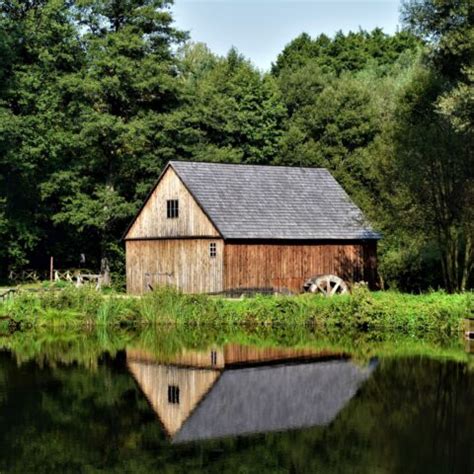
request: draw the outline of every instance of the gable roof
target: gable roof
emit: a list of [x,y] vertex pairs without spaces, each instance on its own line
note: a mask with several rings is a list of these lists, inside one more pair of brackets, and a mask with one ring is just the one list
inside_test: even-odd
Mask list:
[[172,167],[178,176],[224,239],[277,239],[312,240],[346,240],[379,239],[380,235],[374,231],[366,221],[361,211],[352,201],[343,189],[325,168],[311,168],[276,166],[244,165],[198,162],[170,161],[165,169]]
[[192,413],[172,439],[176,443],[248,434],[299,429],[330,424],[370,376],[375,366],[361,368],[349,361],[331,361],[291,365],[267,366],[224,371],[212,388]]
[[[128,368],[173,442],[182,442],[254,433],[287,430],[327,424],[332,421],[369,377],[378,364],[375,358],[368,365],[361,366],[352,362],[348,356],[323,349],[243,346],[236,344],[227,344],[222,347],[214,346],[199,351],[186,349],[170,357],[164,354],[156,355],[139,349],[127,348],[126,353]],[[170,404],[166,397],[169,384],[178,385],[181,395],[179,404]],[[218,367],[210,363],[210,350],[217,352]]]

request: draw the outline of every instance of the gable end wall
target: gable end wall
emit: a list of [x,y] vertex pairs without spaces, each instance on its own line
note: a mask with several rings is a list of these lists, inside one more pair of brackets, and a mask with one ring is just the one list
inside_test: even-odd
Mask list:
[[[169,167],[147,201],[126,235],[125,240],[146,238],[183,237],[214,236],[218,237],[219,233],[172,168]],[[179,217],[175,219],[168,219],[166,215],[167,200],[177,199],[179,203]]]

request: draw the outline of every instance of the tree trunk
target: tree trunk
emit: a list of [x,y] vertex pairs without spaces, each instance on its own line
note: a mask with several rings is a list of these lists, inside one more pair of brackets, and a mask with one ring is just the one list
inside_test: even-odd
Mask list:
[[461,281],[461,291],[465,291],[467,288],[467,286],[472,269],[473,263],[473,246],[472,237],[469,233],[466,237],[463,260],[462,276]]

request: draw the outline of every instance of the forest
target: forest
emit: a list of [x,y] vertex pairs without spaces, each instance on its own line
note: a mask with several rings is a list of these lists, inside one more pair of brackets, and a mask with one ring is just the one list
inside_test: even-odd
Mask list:
[[123,233],[168,159],[323,167],[328,168],[383,235],[379,248],[379,270],[382,287],[414,292],[440,287],[451,293],[474,287],[474,3],[470,0],[405,0],[400,8],[401,29],[391,36],[379,29],[336,34],[331,37],[313,32],[304,33],[291,41],[275,59],[271,71],[261,71],[233,48],[222,58],[174,26],[171,0],[1,0],[0,5],[0,245],[0,279],[6,279],[10,269],[47,268],[52,255],[58,268],[78,267],[83,253],[86,267],[97,268],[102,257],[107,257],[117,278],[124,273]]

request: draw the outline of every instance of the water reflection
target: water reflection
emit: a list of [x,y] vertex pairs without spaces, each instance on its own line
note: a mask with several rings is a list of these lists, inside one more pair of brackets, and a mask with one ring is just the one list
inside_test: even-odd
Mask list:
[[[442,347],[420,341],[394,340],[374,343],[364,339],[337,340],[317,339],[314,334],[265,333],[258,335],[232,331],[210,335],[184,331],[176,333],[120,333],[42,334],[19,333],[6,336],[0,349],[0,472],[37,473],[108,472],[112,473],[197,472],[218,474],[243,472],[272,473],[421,473],[437,474],[474,472],[474,357],[465,352],[465,339],[456,336],[451,346]],[[375,370],[369,361],[376,355],[379,361]]]
[[470,354],[474,354],[474,318],[466,318],[464,322],[465,336],[466,341],[465,346],[466,352]]
[[474,354],[474,338],[468,338],[470,339],[466,339],[465,348],[467,353],[470,354]]
[[282,431],[326,425],[332,421],[372,373],[375,363],[362,367],[354,363],[343,353],[305,349],[271,348],[259,348],[231,344],[202,351],[185,350],[170,359],[163,360],[145,351],[127,349],[127,366],[150,403],[170,438],[177,443],[256,433]]

